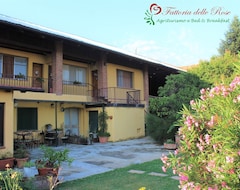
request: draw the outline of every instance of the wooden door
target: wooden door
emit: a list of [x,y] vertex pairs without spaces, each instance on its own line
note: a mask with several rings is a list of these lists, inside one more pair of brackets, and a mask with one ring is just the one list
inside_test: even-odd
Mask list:
[[93,97],[97,97],[98,95],[98,72],[99,71],[96,70],[92,71],[92,81],[93,91],[92,95]]
[[32,86],[36,88],[42,88],[42,84],[44,81],[44,80],[42,76],[42,65],[37,63],[33,63],[33,75],[32,73],[33,79]]

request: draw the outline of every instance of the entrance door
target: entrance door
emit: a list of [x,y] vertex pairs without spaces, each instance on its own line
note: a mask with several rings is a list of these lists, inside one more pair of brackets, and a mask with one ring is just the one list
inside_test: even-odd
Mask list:
[[36,88],[42,88],[42,84],[43,80],[42,75],[42,66],[41,64],[33,63],[33,79],[32,86]]
[[98,111],[89,111],[89,132],[97,132],[98,128]]
[[92,81],[93,91],[92,95],[93,97],[97,97],[98,95],[98,72],[99,71],[96,70],[92,71]]
[[64,114],[64,119],[65,133],[68,129],[69,130],[71,131],[71,135],[79,135],[79,109],[75,108],[67,108],[69,109],[65,109]]
[[37,130],[37,123],[38,119],[37,114],[38,116],[37,108],[18,108],[17,111],[17,130]]

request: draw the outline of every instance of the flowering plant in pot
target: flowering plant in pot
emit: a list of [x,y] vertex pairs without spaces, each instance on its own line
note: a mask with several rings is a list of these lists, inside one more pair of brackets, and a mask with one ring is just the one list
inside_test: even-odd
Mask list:
[[163,156],[161,159],[164,164],[163,169],[165,172],[167,168],[171,167],[174,173],[178,174],[180,178],[180,188],[183,189],[234,189],[239,189],[240,185],[240,147],[239,149],[240,141],[240,77],[236,77],[229,85],[221,85],[214,87],[211,89],[202,89],[200,99],[190,101],[190,110],[185,106],[182,111],[182,118],[180,122],[179,134],[181,137],[180,145],[174,154],[170,154],[170,156]]
[[108,127],[107,120],[109,118],[107,113],[103,107],[103,111],[99,113],[98,118],[98,124],[99,128],[98,133],[99,140],[102,144],[103,143],[108,141],[108,137],[110,137],[110,133],[108,132],[107,131]]
[[36,160],[36,166],[39,172],[39,175],[46,175],[50,173],[54,175],[56,175],[58,174],[58,170],[61,165],[63,162],[67,162],[70,165],[72,163],[73,159],[69,157],[69,150],[67,149],[59,150],[55,150],[51,147],[48,147],[43,145],[43,146],[39,147],[42,149],[43,153],[44,154],[42,159]]

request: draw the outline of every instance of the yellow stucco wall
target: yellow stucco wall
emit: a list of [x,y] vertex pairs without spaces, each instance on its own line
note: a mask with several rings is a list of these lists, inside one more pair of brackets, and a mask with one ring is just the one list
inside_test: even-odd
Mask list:
[[[4,118],[4,148],[0,150],[7,150],[13,153],[13,139],[14,137],[13,132],[17,130],[17,107],[32,107],[38,109],[38,130],[44,130],[46,124],[51,124],[55,129],[55,108],[50,106],[51,104],[57,102],[57,127],[60,128],[64,127],[64,113],[60,109],[60,103],[64,102],[63,106],[65,109],[70,108],[79,108],[79,129],[80,135],[88,136],[89,130],[89,117],[88,110],[102,111],[101,107],[92,108],[86,109],[84,103],[85,102],[91,102],[92,100],[91,96],[67,95],[58,95],[51,93],[29,92],[21,92],[16,90],[11,92],[0,91],[0,102],[5,103]],[[112,116],[112,119],[108,119],[108,130],[111,134],[110,141],[118,141],[128,139],[141,137],[145,135],[144,122],[144,108],[134,107],[106,107],[109,116]],[[140,90],[140,99],[143,100],[144,87],[143,74],[141,70],[126,67],[108,63],[107,65],[108,83],[108,87],[117,87],[117,69],[128,71],[133,73],[133,89]],[[48,66],[51,65],[52,59],[51,55],[45,55],[47,56],[4,48],[0,48],[0,53],[4,54],[8,54],[16,56],[28,57],[28,66],[27,75],[32,77],[32,71],[33,63],[43,64],[43,78],[48,78]],[[87,77],[86,82],[91,83],[91,71],[95,69],[95,67],[91,65],[67,60],[63,60],[64,64],[76,65],[84,67],[87,69]],[[18,101],[14,106],[14,99]]]
[[108,116],[112,116],[112,119],[108,119],[108,131],[110,132],[111,136],[110,141],[119,141],[123,140],[136,138],[145,136],[144,115],[144,108],[130,107],[106,107],[106,111],[108,114]]
[[126,71],[134,73],[133,74],[133,89],[138,90],[140,90],[140,100],[143,100],[144,94],[144,89],[143,72],[140,70],[131,68],[118,65],[109,63],[107,65],[107,72],[108,78],[107,83],[108,81],[108,87],[117,87],[117,69]]
[[39,54],[35,54],[27,52],[25,52],[17,50],[10,49],[4,48],[0,48],[0,54],[9,54],[11,55],[24,57],[28,58],[28,63],[27,74],[28,76],[32,76],[32,73],[33,63],[44,64],[43,69],[43,78],[47,78],[48,76],[48,64],[50,63],[49,61],[51,56],[44,56]]
[[14,108],[12,98],[12,93],[10,92],[0,91],[0,103],[4,103],[4,147],[1,147],[0,149],[0,153],[3,152],[9,151],[9,152],[13,153],[13,129],[14,121],[13,110]]

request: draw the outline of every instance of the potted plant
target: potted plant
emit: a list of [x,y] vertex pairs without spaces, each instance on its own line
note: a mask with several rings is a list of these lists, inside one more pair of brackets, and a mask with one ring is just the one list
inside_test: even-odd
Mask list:
[[44,78],[38,77],[37,76],[36,81],[37,81],[41,83],[44,82]]
[[16,75],[15,74],[15,78],[20,79],[25,79],[25,75],[21,73],[20,73]]
[[35,163],[31,161],[26,161],[28,162],[25,162],[23,167],[24,177],[30,178],[33,177],[38,174],[38,172],[35,166]]
[[16,161],[16,162],[18,168],[23,168],[25,161],[26,163],[29,158],[29,152],[26,147],[22,146],[18,147],[14,152],[14,157]]
[[0,170],[5,170],[7,168],[13,168],[14,164],[14,159],[13,154],[7,151],[3,152],[5,151],[0,151]]
[[108,115],[104,108],[103,107],[103,111],[99,113],[98,118],[98,125],[99,129],[98,132],[99,142],[103,143],[107,142],[109,137],[110,137],[110,133],[108,131],[107,133],[108,125],[107,123]]
[[78,85],[82,83],[79,81],[74,81],[73,84],[76,85]]
[[47,174],[57,175],[58,173],[59,167],[61,166],[62,162],[66,162],[69,164],[71,164],[73,160],[73,159],[70,158],[68,154],[69,154],[69,150],[67,149],[59,150],[55,150],[51,147],[48,147],[43,145],[43,146],[40,147],[43,152],[43,158],[35,161],[35,163],[39,173],[39,175],[49,175]]
[[167,149],[173,150],[177,148],[176,143],[171,139],[167,139],[165,143],[164,144],[164,148]]

